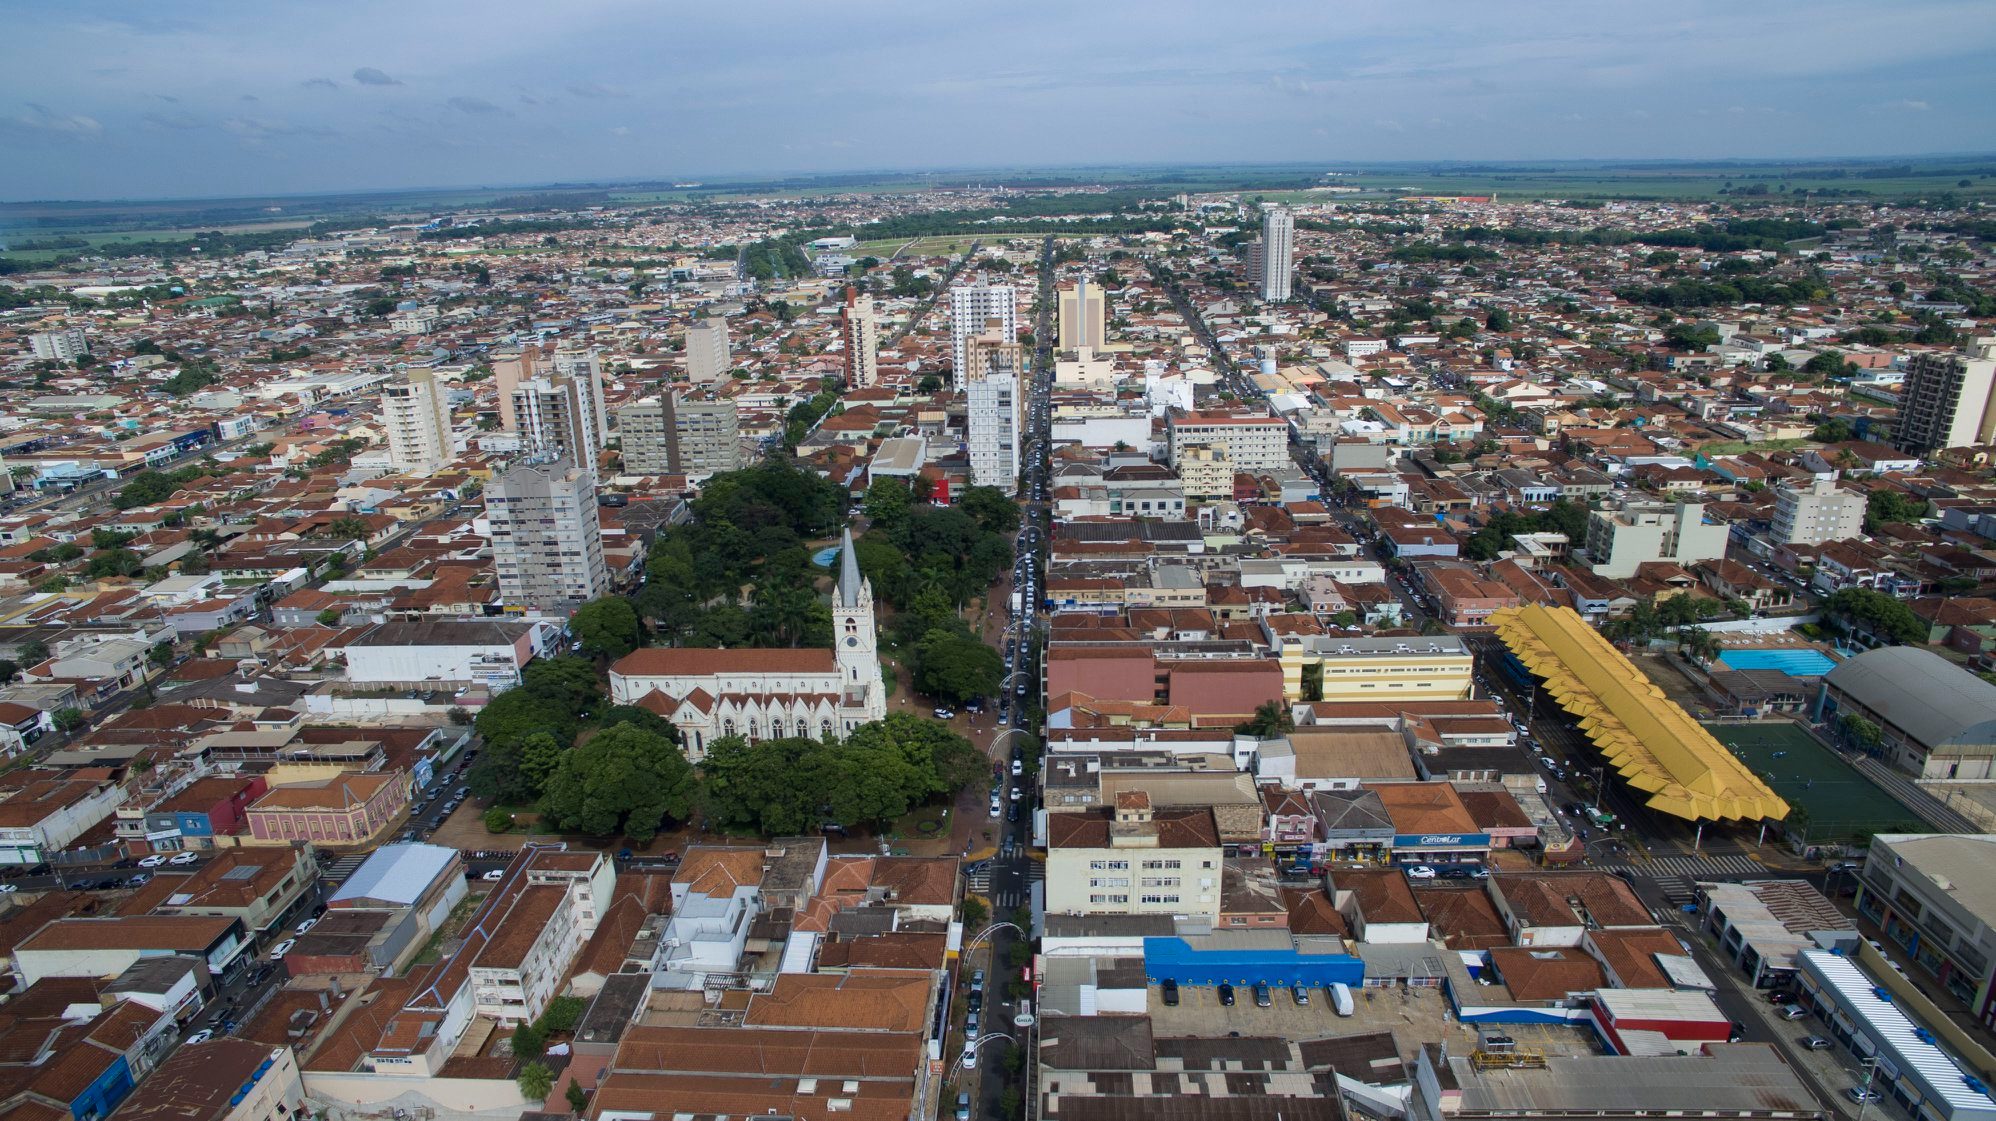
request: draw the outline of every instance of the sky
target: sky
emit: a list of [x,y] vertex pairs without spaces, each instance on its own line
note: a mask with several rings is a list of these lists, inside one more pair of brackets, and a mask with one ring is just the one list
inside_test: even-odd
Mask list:
[[1194,163],[1862,156],[1996,150],[1996,8],[1989,0],[1585,0],[1239,0],[1021,0],[979,5],[942,0],[476,0],[130,0],[0,0],[0,199],[215,197],[347,190],[946,168]]

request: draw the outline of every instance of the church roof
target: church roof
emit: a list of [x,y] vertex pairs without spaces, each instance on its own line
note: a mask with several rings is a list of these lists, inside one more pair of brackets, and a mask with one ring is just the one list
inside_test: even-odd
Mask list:
[[833,650],[822,648],[751,648],[721,649],[652,647],[636,650],[613,663],[610,672],[626,677],[706,677],[719,674],[760,673],[838,673],[836,659]]

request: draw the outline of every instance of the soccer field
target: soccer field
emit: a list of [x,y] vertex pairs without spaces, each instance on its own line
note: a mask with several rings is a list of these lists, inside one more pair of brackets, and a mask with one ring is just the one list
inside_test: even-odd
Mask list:
[[1801,729],[1786,723],[1759,724],[1707,724],[1707,728],[1719,742],[1727,746],[1782,798],[1806,812],[1805,831],[1812,842],[1834,842],[1875,832],[1926,831],[1917,816]]

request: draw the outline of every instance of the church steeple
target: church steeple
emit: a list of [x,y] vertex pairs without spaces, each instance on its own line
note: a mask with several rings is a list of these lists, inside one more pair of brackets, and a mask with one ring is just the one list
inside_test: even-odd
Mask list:
[[839,606],[850,609],[858,606],[862,591],[862,580],[849,525],[844,531],[840,552],[841,560],[840,574],[837,589],[837,599]]

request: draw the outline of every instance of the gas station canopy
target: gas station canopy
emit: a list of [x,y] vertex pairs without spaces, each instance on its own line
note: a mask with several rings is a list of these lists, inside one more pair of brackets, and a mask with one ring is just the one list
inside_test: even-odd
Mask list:
[[1788,805],[1577,613],[1570,609],[1530,605],[1500,610],[1490,617],[1498,636],[1578,724],[1628,786],[1646,793],[1649,808],[1691,821],[1785,819]]

